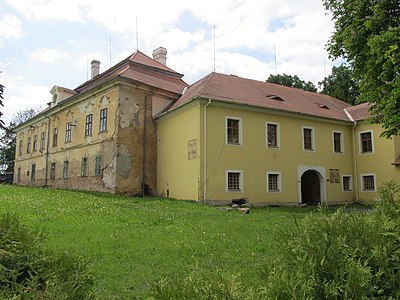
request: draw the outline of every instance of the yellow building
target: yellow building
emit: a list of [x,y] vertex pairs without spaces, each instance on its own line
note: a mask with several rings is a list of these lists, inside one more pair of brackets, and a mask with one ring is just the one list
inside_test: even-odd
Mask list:
[[380,126],[368,124],[368,105],[353,106],[328,96],[268,83],[213,72],[189,86],[182,80],[182,75],[166,67],[166,49],[160,48],[153,51],[153,60],[139,51],[100,75],[98,61],[92,63],[92,79],[73,90],[55,86],[51,91],[53,98],[47,109],[17,128],[17,145],[14,181],[18,184],[95,190],[132,195],[154,195],[170,198],[194,200],[202,202],[229,202],[233,199],[246,198],[251,204],[301,204],[367,202],[377,197],[377,188],[384,182],[393,179],[400,183],[400,139],[387,140],[379,137],[382,130]]

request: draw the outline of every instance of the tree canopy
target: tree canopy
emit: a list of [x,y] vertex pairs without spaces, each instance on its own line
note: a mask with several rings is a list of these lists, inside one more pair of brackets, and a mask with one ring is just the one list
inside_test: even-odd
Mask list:
[[382,123],[384,129],[383,136],[389,137],[400,134],[400,4],[400,0],[322,0],[326,10],[330,11],[335,25],[335,29],[328,43],[328,50],[332,58],[344,57],[353,68],[356,76],[359,80],[360,93],[359,98],[372,104],[371,113],[376,116],[373,121]]
[[354,78],[353,70],[347,65],[343,64],[337,67],[333,66],[332,70],[332,74],[327,77],[325,77],[322,81],[317,83],[320,89],[321,87],[320,93],[332,96],[343,101],[353,105],[357,103],[357,98],[359,95],[359,91],[358,87],[357,82]]
[[305,82],[306,81],[300,79],[297,75],[291,76],[293,75],[288,75],[284,73],[283,75],[279,74],[275,75],[270,75],[266,82],[273,83],[285,86],[297,88],[313,92],[317,92],[317,88],[315,86],[311,81]]

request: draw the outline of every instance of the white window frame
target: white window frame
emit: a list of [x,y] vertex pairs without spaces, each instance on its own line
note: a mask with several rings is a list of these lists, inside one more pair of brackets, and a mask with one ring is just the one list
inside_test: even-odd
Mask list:
[[[302,126],[302,145],[303,151],[310,152],[314,152],[316,151],[315,136],[315,131],[314,127],[304,126]],[[310,129],[311,131],[311,137],[312,149],[305,149],[304,144],[304,129]]]
[[[226,145],[235,146],[242,146],[243,144],[243,138],[242,123],[242,118],[239,117],[225,116],[225,139]],[[239,121],[239,143],[229,143],[228,140],[228,119],[237,120]]]
[[[374,139],[373,130],[364,130],[366,131],[362,131],[358,132],[359,150],[359,154],[361,155],[365,155],[374,154],[375,147],[374,146]],[[371,133],[371,137],[372,151],[370,152],[363,152],[362,145],[362,139],[361,135],[365,133]]]
[[[276,122],[265,121],[265,129],[266,143],[266,147],[270,149],[279,149],[280,147],[280,124]],[[275,146],[269,146],[268,143],[268,127],[269,123],[271,125],[276,125],[277,133],[276,131],[277,139],[277,145]]]
[[[332,145],[333,153],[336,154],[344,154],[344,133],[342,131],[334,130],[332,132]],[[339,133],[340,135],[340,150],[339,152],[335,151],[335,138],[334,140],[335,133]]]
[[[342,192],[353,192],[353,180],[352,175],[347,174],[343,174],[342,177]],[[349,177],[349,185],[350,189],[349,190],[345,190],[344,187],[344,177]]]
[[[226,185],[226,192],[231,193],[243,193],[243,171],[241,170],[226,170],[226,181],[225,179]],[[228,174],[230,173],[239,173],[239,190],[229,190],[228,187]]]
[[[269,171],[267,171],[266,174],[266,191],[269,193],[282,193],[282,176],[281,172]],[[269,176],[271,175],[278,175],[278,183],[277,181],[278,186],[278,190],[269,190]]]
[[[361,184],[362,192],[375,192],[377,191],[376,178],[376,174],[374,173],[370,173],[368,174],[361,174],[360,176],[361,180]],[[365,190],[364,183],[364,177],[366,177],[367,176],[373,176],[374,182],[374,190]]]

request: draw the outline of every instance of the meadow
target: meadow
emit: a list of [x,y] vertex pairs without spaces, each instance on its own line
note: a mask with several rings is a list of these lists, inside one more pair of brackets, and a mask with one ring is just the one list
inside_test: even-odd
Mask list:
[[241,277],[241,281],[247,286],[258,285],[263,279],[269,264],[280,250],[277,238],[281,231],[295,226],[294,218],[301,219],[313,209],[309,208],[280,208],[274,207],[250,208],[250,214],[234,211],[226,211],[210,206],[193,202],[150,198],[136,198],[106,194],[77,191],[58,190],[0,185],[0,213],[12,212],[17,214],[23,224],[27,225],[31,230],[43,230],[46,236],[44,247],[56,252],[65,252],[85,257],[90,261],[90,271],[94,274],[96,285],[96,299],[124,299],[145,298],[153,282],[166,278],[180,278],[192,272],[227,272]]

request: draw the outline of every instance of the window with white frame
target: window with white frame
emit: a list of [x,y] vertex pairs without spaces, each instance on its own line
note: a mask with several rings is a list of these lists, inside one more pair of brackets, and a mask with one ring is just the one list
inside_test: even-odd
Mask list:
[[54,147],[57,146],[58,138],[58,128],[53,128],[53,144],[52,144]]
[[31,149],[31,137],[28,137],[27,142],[27,153],[30,153]]
[[81,175],[82,177],[86,177],[87,175],[88,161],[87,157],[83,157],[82,159],[81,170]]
[[267,172],[267,192],[272,192],[276,193],[277,192],[281,192],[281,173],[279,172]]
[[239,118],[230,117],[226,117],[226,142],[227,144],[236,145],[241,145],[242,143],[242,128],[241,119]]
[[361,174],[362,190],[362,191],[367,192],[374,192],[376,191],[376,187],[375,174],[363,174],[362,176]]
[[105,108],[100,110],[100,123],[99,132],[101,133],[106,131],[107,129],[107,108]]
[[39,136],[35,135],[33,141],[33,151],[37,151],[38,137]]
[[341,153],[345,152],[343,150],[343,132],[339,131],[333,131],[332,136],[333,134],[332,140],[333,138],[333,149],[334,153]]
[[345,192],[352,191],[353,189],[352,176],[350,175],[343,175],[342,178],[342,190]]
[[97,155],[95,158],[95,176],[101,176],[102,174],[102,157],[101,155]]
[[66,125],[66,131],[65,138],[65,142],[71,142],[72,132],[71,133],[72,127],[72,123],[70,122],[69,121]]
[[242,192],[243,190],[243,172],[239,170],[227,170],[226,173],[226,190],[229,192]]
[[51,180],[55,180],[56,176],[56,163],[54,162],[51,163],[50,174],[50,178]]
[[316,150],[315,149],[314,142],[314,129],[310,127],[304,127],[302,128],[303,144],[303,150],[312,151]]
[[365,131],[359,133],[360,151],[361,154],[373,153],[374,152],[373,141],[373,136],[372,131]]
[[279,123],[267,122],[266,123],[266,133],[267,147],[270,148],[279,148],[280,146],[280,132]]
[[68,174],[69,162],[68,160],[65,160],[63,164],[63,177],[64,179],[68,178]]
[[85,136],[91,136],[92,134],[92,119],[93,115],[91,114],[90,114],[86,116],[85,131]]
[[45,149],[45,143],[46,139],[45,132],[42,132],[41,134],[41,138],[40,149],[43,150]]

